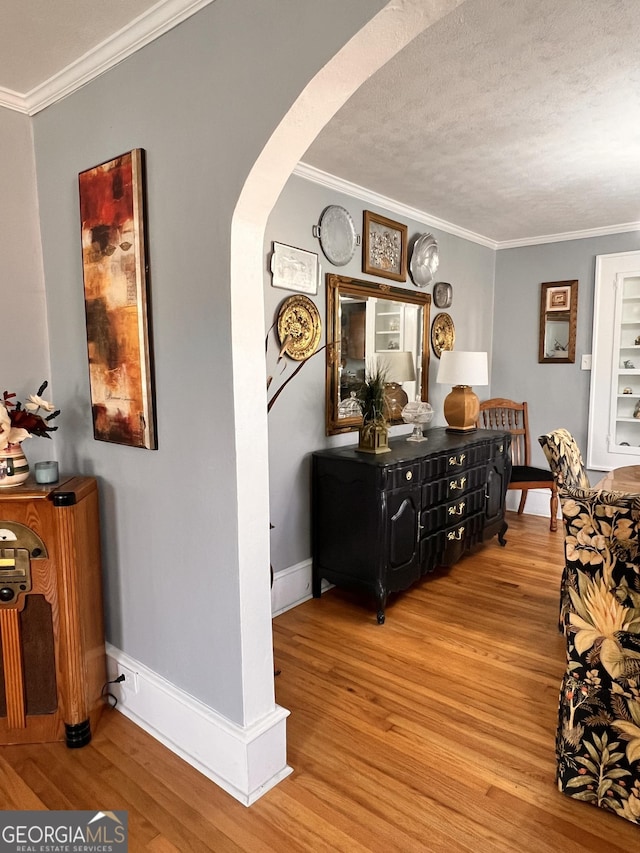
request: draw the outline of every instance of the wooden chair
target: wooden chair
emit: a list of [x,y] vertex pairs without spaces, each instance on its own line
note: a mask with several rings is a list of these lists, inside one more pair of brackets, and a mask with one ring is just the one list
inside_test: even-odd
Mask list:
[[517,514],[523,513],[529,489],[549,488],[551,492],[550,503],[550,530],[554,533],[557,529],[558,498],[556,481],[550,470],[535,467],[530,464],[530,442],[528,420],[528,410],[526,402],[519,403],[506,398],[493,398],[480,403],[478,426],[482,428],[509,431],[512,436],[511,450],[513,467],[508,489],[522,492]]

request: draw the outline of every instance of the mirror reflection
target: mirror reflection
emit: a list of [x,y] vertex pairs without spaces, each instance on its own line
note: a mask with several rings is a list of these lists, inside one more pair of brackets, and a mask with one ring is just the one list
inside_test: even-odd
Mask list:
[[575,363],[575,343],[577,314],[578,280],[567,281],[544,283],[541,286],[540,326],[539,337],[539,363]]
[[418,294],[398,288],[329,274],[327,280],[327,435],[357,429],[361,422],[360,410],[355,397],[367,373],[378,367],[384,369],[387,380],[386,396],[388,421],[392,424],[403,423],[401,413],[405,403],[418,397],[426,401],[428,392],[428,336],[430,295]]

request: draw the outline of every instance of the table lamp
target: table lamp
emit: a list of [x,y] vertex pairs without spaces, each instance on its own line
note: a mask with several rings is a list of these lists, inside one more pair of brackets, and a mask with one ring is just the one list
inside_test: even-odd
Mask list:
[[387,416],[389,420],[399,420],[402,416],[402,410],[408,402],[408,395],[401,386],[402,383],[415,381],[416,377],[413,352],[407,351],[389,351],[383,353],[379,353],[377,359],[379,367],[384,372],[385,380],[385,399],[387,406]]
[[444,401],[444,415],[448,425],[447,432],[466,433],[476,429],[476,423],[479,412],[479,399],[470,386],[475,385],[488,385],[487,352],[446,351],[442,351],[436,382],[453,386],[451,391]]

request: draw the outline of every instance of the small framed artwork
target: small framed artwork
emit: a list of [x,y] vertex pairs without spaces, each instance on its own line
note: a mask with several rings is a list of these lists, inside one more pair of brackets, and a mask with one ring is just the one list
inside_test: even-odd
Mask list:
[[561,282],[556,285],[548,284],[546,288],[546,312],[561,311],[569,311],[571,306],[571,282]]
[[578,280],[565,281],[542,283],[540,301],[539,346],[539,363],[575,363],[578,291]]
[[391,220],[370,211],[364,210],[363,243],[363,272],[399,281],[406,282],[407,272],[407,226]]
[[271,260],[272,286],[292,291],[315,295],[318,290],[319,265],[317,254],[274,241]]
[[82,261],[87,334],[90,390],[95,440],[155,450],[157,445],[148,283],[148,261],[146,248],[145,217],[144,149],[133,150],[79,174]]

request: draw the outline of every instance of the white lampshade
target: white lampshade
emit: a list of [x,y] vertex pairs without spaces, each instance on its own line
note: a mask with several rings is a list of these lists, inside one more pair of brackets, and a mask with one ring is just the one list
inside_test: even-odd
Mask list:
[[464,385],[469,386],[488,385],[488,364],[486,352],[468,352],[454,351],[442,351],[437,376],[436,382],[453,386]]
[[384,371],[386,383],[399,383],[415,381],[416,377],[413,352],[408,351],[390,351],[378,354],[377,359],[379,368]]

